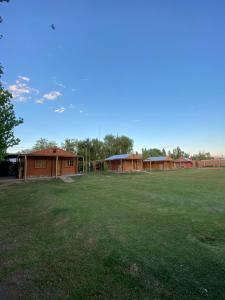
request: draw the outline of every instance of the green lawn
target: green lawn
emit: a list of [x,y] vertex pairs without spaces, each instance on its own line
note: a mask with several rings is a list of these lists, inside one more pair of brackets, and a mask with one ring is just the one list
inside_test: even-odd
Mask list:
[[225,299],[225,169],[196,169],[165,172],[156,172],[151,174],[97,175],[77,177],[74,183],[64,183],[59,180],[43,181],[15,184],[10,186],[0,185],[0,299],[64,299],[188,299]]

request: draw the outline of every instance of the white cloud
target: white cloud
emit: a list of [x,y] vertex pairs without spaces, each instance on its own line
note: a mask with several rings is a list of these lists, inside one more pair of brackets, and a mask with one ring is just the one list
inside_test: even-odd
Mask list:
[[21,80],[29,82],[30,80],[30,78],[26,76],[20,76],[19,74],[18,78]]
[[58,86],[62,88],[66,88],[66,86],[64,84],[60,83],[55,80],[53,80],[53,83]]
[[[32,94],[38,94],[39,92],[38,90],[27,85],[28,84],[20,81],[25,79],[21,79],[21,76],[18,76],[19,79],[16,80],[16,83],[8,86],[8,90],[11,92],[13,97],[15,101],[21,102],[25,102],[30,99]],[[27,77],[24,78],[28,79]],[[26,79],[25,81],[27,81]]]
[[83,110],[78,111],[81,113],[83,113]]
[[58,109],[53,110],[55,111],[54,112],[58,113],[62,113],[66,110],[64,109],[66,108],[62,107]]
[[63,95],[58,91],[52,91],[48,93],[43,95],[43,98],[49,100],[54,100],[60,96]]
[[44,99],[42,98],[35,101],[37,104],[43,104],[44,103]]

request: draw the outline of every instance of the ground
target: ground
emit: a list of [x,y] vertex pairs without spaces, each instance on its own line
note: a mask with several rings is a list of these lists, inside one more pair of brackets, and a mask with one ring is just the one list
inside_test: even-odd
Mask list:
[[77,177],[73,183],[65,183],[59,180],[33,182],[10,185],[0,185],[0,299],[177,299],[225,299],[225,169],[195,169],[188,170],[135,174],[114,175],[110,174]]

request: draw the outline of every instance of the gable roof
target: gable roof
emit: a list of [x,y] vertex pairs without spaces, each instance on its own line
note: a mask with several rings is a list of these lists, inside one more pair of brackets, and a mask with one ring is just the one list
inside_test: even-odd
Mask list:
[[117,160],[121,160],[125,159],[132,160],[132,159],[134,160],[138,160],[142,159],[140,155],[136,154],[120,154],[116,155],[113,155],[105,159],[106,161]]
[[165,156],[161,156],[151,157],[152,156],[148,157],[145,161],[144,159],[144,162],[150,161],[154,162],[167,161],[171,161],[173,160],[169,157]]
[[28,156],[49,156],[54,157],[58,156],[63,157],[76,157],[77,155],[71,152],[63,150],[63,149],[56,147],[51,147],[53,148],[49,148],[41,150],[36,150],[26,154]]

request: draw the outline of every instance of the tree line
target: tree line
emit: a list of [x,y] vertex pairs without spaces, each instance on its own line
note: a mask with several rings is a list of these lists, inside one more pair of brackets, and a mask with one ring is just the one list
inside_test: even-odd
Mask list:
[[[103,140],[100,140],[96,138],[90,139],[88,138],[83,140],[66,138],[60,145],[54,141],[50,141],[44,138],[41,138],[35,142],[34,146],[30,149],[23,150],[21,153],[25,153],[34,150],[41,150],[54,147],[60,147],[65,150],[72,152],[78,155],[83,156],[86,160],[90,162],[104,159],[112,155],[121,154],[132,153],[134,141],[130,137],[124,136],[115,136],[110,134],[105,136]],[[149,157],[168,156],[175,160],[181,157],[188,158],[192,158],[193,160],[197,160],[212,159],[210,152],[200,152],[192,156],[184,151],[178,146],[171,150],[167,151],[163,148],[164,149],[152,148],[142,148],[141,153],[144,160]]]

